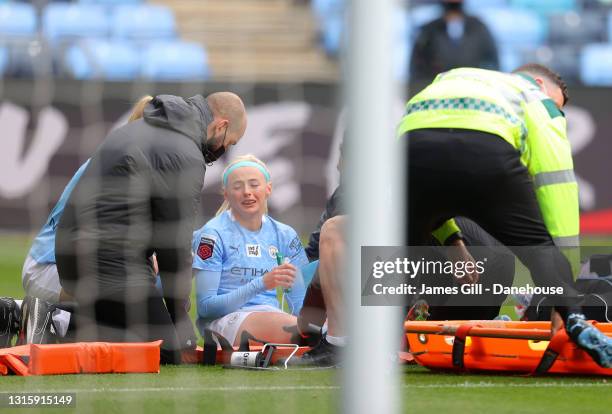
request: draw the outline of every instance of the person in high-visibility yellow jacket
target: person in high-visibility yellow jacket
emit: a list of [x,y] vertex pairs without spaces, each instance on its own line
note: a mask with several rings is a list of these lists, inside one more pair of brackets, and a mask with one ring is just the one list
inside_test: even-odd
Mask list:
[[475,68],[460,68],[439,74],[431,84],[409,100],[397,134],[406,141],[408,149],[408,241],[410,245],[427,244],[432,231],[444,223],[446,228],[452,228],[452,217],[468,216],[495,238],[511,249],[530,271],[535,283],[555,298],[555,308],[566,323],[566,328],[571,337],[601,365],[612,366],[612,341],[583,319],[578,293],[575,289],[570,264],[557,247],[578,245],[579,226],[578,189],[574,174],[570,144],[567,138],[565,117],[561,109],[567,101],[567,88],[560,76],[542,65],[528,63],[510,74]]

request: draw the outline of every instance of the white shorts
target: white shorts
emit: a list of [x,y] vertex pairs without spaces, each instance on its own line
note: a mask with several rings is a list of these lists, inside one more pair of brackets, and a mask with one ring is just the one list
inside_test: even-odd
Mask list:
[[51,303],[58,303],[61,289],[57,268],[55,264],[38,264],[29,254],[25,260],[22,272],[22,282],[26,295],[39,298]]
[[234,344],[240,327],[246,318],[253,312],[284,312],[278,308],[268,305],[258,305],[246,308],[230,313],[207,324],[207,328],[221,335],[233,345]]

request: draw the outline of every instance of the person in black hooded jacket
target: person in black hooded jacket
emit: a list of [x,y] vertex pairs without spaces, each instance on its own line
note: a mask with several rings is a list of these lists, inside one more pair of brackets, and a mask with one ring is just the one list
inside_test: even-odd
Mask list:
[[429,83],[440,73],[459,67],[474,67],[497,70],[499,66],[498,52],[495,39],[485,24],[479,18],[465,14],[463,0],[440,0],[444,10],[444,15],[421,27],[414,43],[410,61],[410,78],[412,82],[423,83]]
[[[195,334],[187,310],[191,286],[191,240],[205,172],[205,165],[213,162],[231,145],[236,144],[246,130],[246,113],[241,99],[233,93],[219,92],[204,98],[199,95],[186,99],[170,95],[158,95],[145,107],[143,119],[132,122],[111,132],[93,155],[89,164],[68,200],[57,229],[56,244],[56,260],[62,288],[77,300],[76,339],[85,341],[138,342],[162,339],[161,358],[162,363],[180,363],[180,350],[195,347]],[[150,257],[156,253],[163,290],[163,298],[155,287]]]

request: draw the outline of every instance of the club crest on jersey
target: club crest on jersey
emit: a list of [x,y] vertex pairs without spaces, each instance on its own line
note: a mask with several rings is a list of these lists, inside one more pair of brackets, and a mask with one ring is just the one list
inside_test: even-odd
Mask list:
[[247,257],[261,257],[261,252],[260,245],[258,244],[246,244],[246,251]]
[[202,237],[197,250],[197,254],[199,258],[203,260],[207,260],[208,258],[212,257],[214,249],[215,241],[214,239],[207,237]]
[[271,258],[276,259],[278,251],[278,248],[274,246],[269,246],[269,247],[268,251]]

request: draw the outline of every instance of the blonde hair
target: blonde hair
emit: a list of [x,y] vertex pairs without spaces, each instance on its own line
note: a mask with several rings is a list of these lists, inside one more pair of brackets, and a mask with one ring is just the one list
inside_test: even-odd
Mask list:
[[[254,162],[262,166],[265,170],[269,172],[269,171],[265,163],[257,158],[251,154],[239,156],[227,165],[222,174],[222,177],[224,177],[228,170],[234,165],[240,162],[247,161]],[[228,210],[229,210],[229,203],[225,199],[214,216],[218,216]],[[265,208],[265,213],[268,213],[267,202]],[[222,181],[222,190],[226,189],[223,184],[223,179]]]
[[150,95],[146,95],[139,99],[139,101],[133,106],[132,111],[128,119],[128,123],[138,119],[142,118],[144,114],[144,109],[147,104],[154,98]]

